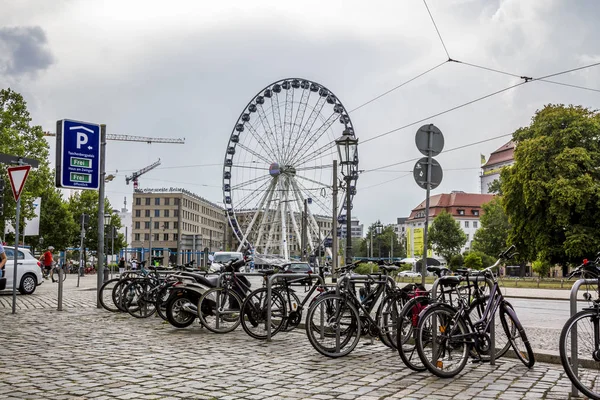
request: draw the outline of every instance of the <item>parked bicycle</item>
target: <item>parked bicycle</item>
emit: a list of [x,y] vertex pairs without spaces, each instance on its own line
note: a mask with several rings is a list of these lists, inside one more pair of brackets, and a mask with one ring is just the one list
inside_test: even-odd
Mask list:
[[[562,365],[572,383],[585,395],[592,399],[600,399],[600,278],[600,253],[595,261],[584,260],[584,263],[577,268],[569,275],[569,279],[576,276],[585,279],[592,279],[596,281],[591,288],[589,284],[583,297],[592,303],[577,313],[567,320],[562,330],[559,343],[560,356]],[[576,358],[573,358],[573,351],[576,347]],[[590,291],[594,292],[595,296],[591,295]]]
[[485,361],[485,355],[489,354],[492,341],[490,335],[491,324],[495,322],[495,314],[499,312],[501,324],[516,355],[530,369],[535,363],[534,355],[524,329],[518,319],[514,309],[505,301],[498,284],[497,278],[492,272],[502,261],[513,257],[514,246],[501,253],[495,264],[481,271],[472,271],[474,275],[482,276],[492,281],[493,285],[481,319],[474,321],[469,317],[471,310],[469,299],[464,296],[458,296],[459,304],[457,308],[443,303],[436,303],[429,306],[420,314],[416,334],[416,348],[422,363],[432,373],[443,378],[453,377],[462,371],[470,356],[477,362]]

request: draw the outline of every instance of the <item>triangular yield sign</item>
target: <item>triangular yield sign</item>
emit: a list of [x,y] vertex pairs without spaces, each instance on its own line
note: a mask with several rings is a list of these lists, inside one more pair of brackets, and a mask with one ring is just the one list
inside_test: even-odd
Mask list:
[[12,190],[15,201],[18,201],[31,168],[29,164],[24,166],[15,166],[7,168]]

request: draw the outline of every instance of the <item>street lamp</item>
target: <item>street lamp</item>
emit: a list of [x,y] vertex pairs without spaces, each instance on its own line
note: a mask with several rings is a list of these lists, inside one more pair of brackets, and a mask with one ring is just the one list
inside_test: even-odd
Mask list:
[[378,258],[381,259],[381,241],[380,236],[383,230],[383,226],[379,221],[376,226],[375,224],[375,229],[377,234],[378,246]]
[[352,180],[358,177],[357,173],[353,167],[357,165],[358,161],[358,154],[357,150],[358,144],[358,140],[354,135],[352,130],[348,128],[344,130],[344,131],[342,136],[335,141],[338,150],[342,172],[344,176],[346,195],[346,264],[350,264],[352,260],[351,215],[351,196],[353,191]]

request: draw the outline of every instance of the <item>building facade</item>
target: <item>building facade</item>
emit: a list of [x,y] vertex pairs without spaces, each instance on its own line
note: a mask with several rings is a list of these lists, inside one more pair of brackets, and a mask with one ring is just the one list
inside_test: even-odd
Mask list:
[[515,142],[510,141],[492,153],[491,154],[487,162],[483,165],[480,177],[481,189],[481,194],[489,194],[489,185],[496,180],[500,178],[500,172],[505,167],[514,164],[514,156]]
[[[152,257],[162,258],[162,264],[189,261],[190,258],[198,261],[197,253],[207,248],[210,252],[223,250],[227,230],[224,208],[184,189],[174,188],[164,189],[139,189],[134,192],[132,210],[132,237],[131,246],[139,256],[146,254],[143,258],[147,259],[147,251],[151,248]],[[180,255],[191,254],[191,257],[176,257]]]
[[[491,194],[477,194],[454,191],[448,194],[439,194],[430,197],[430,202],[428,226],[430,226],[436,216],[445,211],[452,215],[455,220],[459,223],[461,228],[467,237],[467,241],[461,250],[461,253],[470,249],[475,233],[480,228],[480,218],[483,212],[482,205],[491,201],[495,196]],[[423,253],[423,232],[425,224],[425,200],[412,210],[412,211],[406,222],[407,228],[407,257],[421,256]],[[437,258],[441,258],[433,252],[427,255]]]
[[[351,218],[351,237],[354,238],[362,238],[364,235],[364,225],[360,223],[359,219],[357,218]],[[339,225],[340,227],[340,235],[341,239],[346,237],[346,232],[347,228],[345,223]]]

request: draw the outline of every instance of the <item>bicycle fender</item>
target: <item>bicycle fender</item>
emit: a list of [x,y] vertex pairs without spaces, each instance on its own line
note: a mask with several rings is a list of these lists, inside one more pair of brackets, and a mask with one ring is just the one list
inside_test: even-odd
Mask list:
[[424,313],[428,311],[429,309],[433,307],[437,307],[442,308],[449,311],[455,314],[458,310],[456,308],[444,303],[433,303],[428,305],[419,313],[418,318],[420,319],[423,317]]

